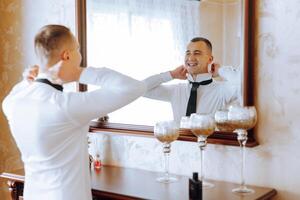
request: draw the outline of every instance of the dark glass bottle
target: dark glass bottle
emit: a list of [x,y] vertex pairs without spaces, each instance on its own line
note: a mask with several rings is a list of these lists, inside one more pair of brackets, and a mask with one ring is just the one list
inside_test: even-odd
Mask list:
[[193,173],[193,178],[191,179],[190,177],[189,182],[189,199],[192,200],[202,200],[202,181],[198,179],[198,173],[196,172]]

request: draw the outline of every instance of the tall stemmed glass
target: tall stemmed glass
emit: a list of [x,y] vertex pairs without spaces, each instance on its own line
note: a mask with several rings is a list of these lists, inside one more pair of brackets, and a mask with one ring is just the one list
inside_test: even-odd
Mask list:
[[204,151],[207,144],[207,137],[213,133],[215,129],[215,122],[213,117],[209,114],[195,114],[195,113],[190,116],[190,127],[192,132],[196,137],[197,135],[197,139],[201,154],[201,166],[200,177],[202,181],[203,187],[210,188],[214,186],[212,183],[206,181],[204,177],[204,164],[203,166],[204,159]]
[[248,137],[247,136],[247,130],[248,130],[254,127],[257,121],[257,115],[256,110],[254,106],[244,107],[236,106],[232,106],[229,108],[228,115],[228,120],[230,124],[235,130],[237,134],[237,138],[239,142],[241,149],[240,147],[241,161],[241,176],[240,185],[239,187],[232,190],[233,192],[238,193],[245,194],[254,192],[254,190],[247,187],[245,183],[244,173],[245,171],[245,148]]
[[233,132],[235,129],[228,119],[228,110],[218,110],[217,112],[216,110],[215,116],[215,120],[216,126],[218,131],[229,132]]
[[183,130],[190,130],[190,118],[188,116],[184,116],[181,118],[180,125],[180,129]]
[[157,178],[156,180],[160,182],[167,183],[173,182],[177,180],[177,178],[175,177],[170,176],[169,171],[169,157],[171,150],[171,142],[175,141],[179,136],[179,129],[177,123],[174,121],[163,121],[161,122],[157,122],[154,127],[154,134],[157,139],[161,142],[163,143],[164,163],[164,176]]

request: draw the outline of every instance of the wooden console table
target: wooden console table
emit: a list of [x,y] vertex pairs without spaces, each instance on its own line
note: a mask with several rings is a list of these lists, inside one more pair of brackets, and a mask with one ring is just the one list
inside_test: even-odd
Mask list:
[[[178,176],[178,181],[173,183],[167,184],[160,183],[155,180],[158,176],[162,175],[161,173],[136,169],[108,166],[104,166],[99,170],[91,170],[92,188],[93,196],[95,200],[102,199],[116,199],[120,200],[137,199],[144,199],[183,200],[188,199],[188,181],[189,177],[183,176]],[[238,195],[231,192],[232,189],[239,185],[227,182],[215,181],[210,181],[216,184],[214,188],[203,190],[203,199],[206,200],[265,200],[272,199],[277,193],[275,189],[262,187],[250,186],[255,190],[255,194],[245,195]],[[4,173],[0,174],[0,177],[8,180],[9,189],[10,189],[13,200],[19,200],[23,193],[24,175],[23,170],[11,173]]]

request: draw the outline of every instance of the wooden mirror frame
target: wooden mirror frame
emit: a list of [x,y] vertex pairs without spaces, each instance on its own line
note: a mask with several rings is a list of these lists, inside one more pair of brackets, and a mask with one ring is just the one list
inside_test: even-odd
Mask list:
[[[243,0],[243,8],[244,34],[244,56],[243,81],[242,85],[243,89],[242,96],[243,94],[243,105],[253,105],[253,68],[254,60],[253,62],[254,48],[254,11],[255,5],[254,1],[248,0]],[[105,121],[99,121],[95,120],[90,122],[90,132],[106,132],[124,135],[131,135],[140,136],[153,137],[153,126],[148,126],[116,123],[112,123]],[[87,66],[87,28],[86,15],[87,17],[86,8],[86,0],[76,0],[76,32],[81,49],[82,59],[82,66]],[[235,132],[225,132],[215,131],[212,135],[208,137],[208,143],[228,145],[239,146]],[[187,141],[192,141],[196,142],[197,138],[192,134],[190,130],[181,130],[178,140]],[[253,129],[248,132],[248,140],[246,146],[251,147],[258,145],[257,141],[255,139]],[[88,86],[80,84],[79,83],[78,88],[79,91],[86,91]]]

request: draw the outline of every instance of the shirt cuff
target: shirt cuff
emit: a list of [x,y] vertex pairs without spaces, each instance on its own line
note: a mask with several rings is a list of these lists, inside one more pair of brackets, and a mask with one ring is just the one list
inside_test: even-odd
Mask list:
[[219,68],[219,76],[225,80],[232,82],[234,82],[234,83],[239,81],[240,79],[240,70],[237,69],[232,66],[223,66]]
[[164,82],[167,82],[173,80],[173,79],[170,72],[169,71],[161,73],[161,76]]

